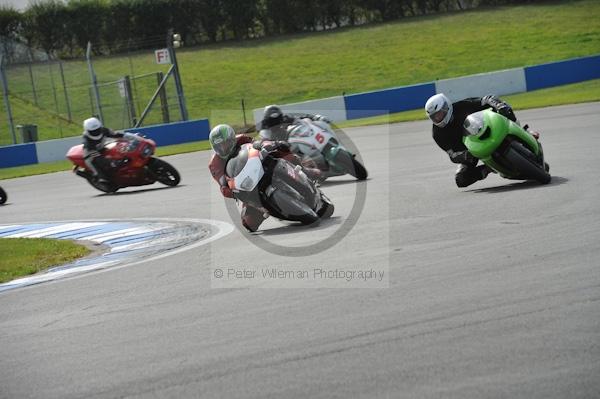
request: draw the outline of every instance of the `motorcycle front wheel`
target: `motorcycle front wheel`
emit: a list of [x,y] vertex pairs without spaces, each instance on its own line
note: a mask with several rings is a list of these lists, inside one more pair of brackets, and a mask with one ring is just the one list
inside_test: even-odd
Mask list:
[[87,180],[91,186],[92,186],[98,190],[107,193],[113,193],[117,191],[118,187],[110,183],[99,182],[98,180],[92,178],[88,178]]
[[334,163],[336,168],[360,180],[365,180],[368,174],[365,168],[359,161],[355,159],[354,155],[344,150],[340,150],[335,158]]
[[0,186],[0,205],[5,203],[6,202],[8,197],[7,196],[6,192]]
[[506,153],[505,158],[519,173],[519,175],[525,179],[535,180],[542,184],[548,184],[551,180],[551,176],[545,169],[545,165],[540,165],[532,159],[536,156],[521,143],[514,141],[510,143],[510,147]]

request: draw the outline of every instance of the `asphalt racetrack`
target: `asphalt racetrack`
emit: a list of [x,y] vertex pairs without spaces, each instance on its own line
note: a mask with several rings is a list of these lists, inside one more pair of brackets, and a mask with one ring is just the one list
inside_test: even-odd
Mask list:
[[[360,150],[371,177],[366,183],[366,202],[351,231],[344,226],[359,190],[351,178],[340,177],[322,185],[337,207],[333,218],[317,227],[305,228],[268,220],[260,237],[282,246],[295,247],[324,242],[331,235],[347,234],[333,247],[311,256],[278,256],[249,242],[238,230],[211,243],[156,260],[21,289],[0,293],[0,398],[94,398],[137,397],[274,398],[306,397],[315,398],[599,398],[600,388],[600,102],[518,112],[519,119],[539,130],[554,181],[548,186],[504,180],[495,175],[461,190],[454,185],[454,167],[433,142],[426,121],[350,129],[345,131]],[[117,195],[102,195],[68,172],[3,181],[10,203],[0,209],[1,224],[41,221],[150,218],[202,218],[232,222],[206,167],[209,152],[167,157],[184,176],[180,188],[164,188],[158,185],[125,190]],[[383,271],[385,277],[366,289],[366,281],[328,280],[251,281],[242,272],[262,267]],[[217,268],[227,276],[231,268],[243,277],[215,278]],[[332,284],[338,288],[305,288]]]

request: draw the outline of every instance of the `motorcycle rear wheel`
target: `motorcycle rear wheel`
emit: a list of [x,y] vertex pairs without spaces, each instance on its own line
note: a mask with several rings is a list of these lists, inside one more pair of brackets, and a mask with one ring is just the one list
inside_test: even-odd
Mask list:
[[506,160],[518,170],[523,178],[528,179],[535,180],[542,184],[548,184],[551,180],[551,175],[545,170],[545,166],[540,165],[533,161],[535,155],[521,143],[513,141],[505,155]]
[[0,205],[5,203],[6,202],[8,197],[7,196],[6,192],[0,187]]
[[173,166],[166,162],[157,158],[153,158],[149,166],[150,169],[154,174],[157,181],[168,186],[177,186],[180,182],[181,178],[179,173]]

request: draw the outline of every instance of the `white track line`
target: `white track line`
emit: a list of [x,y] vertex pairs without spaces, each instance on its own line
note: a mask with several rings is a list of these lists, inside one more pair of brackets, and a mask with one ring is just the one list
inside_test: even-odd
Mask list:
[[[216,220],[202,219],[193,219],[179,218],[175,219],[161,218],[154,219],[129,219],[125,221],[103,220],[69,221],[64,221],[67,223],[74,223],[93,222],[120,223],[132,221],[144,221],[149,223],[156,222],[183,222],[209,225],[216,228],[218,232],[206,239],[195,242],[177,249],[168,251],[143,259],[128,263],[118,265],[110,266],[114,261],[105,261],[97,264],[79,267],[71,269],[65,269],[55,272],[27,277],[2,284],[0,285],[7,286],[14,285],[18,290],[36,287],[38,282],[42,282],[49,284],[85,277],[96,274],[114,270],[160,259],[173,255],[204,245],[208,244],[225,236],[234,231],[234,226],[228,223]],[[0,292],[0,296],[16,290],[17,289],[9,289]],[[48,278],[48,277],[54,273],[62,278],[53,279]],[[33,284],[21,286],[22,281],[33,282]],[[41,223],[61,223],[56,221],[40,222]],[[38,281],[31,279],[41,278]],[[47,278],[47,280],[42,280],[42,278]]]
[[17,233],[5,236],[5,238],[39,238],[54,234],[66,232],[74,230],[106,224],[107,223],[103,223],[96,222],[94,223],[68,223],[63,225],[44,228],[42,229],[34,230],[21,233]]

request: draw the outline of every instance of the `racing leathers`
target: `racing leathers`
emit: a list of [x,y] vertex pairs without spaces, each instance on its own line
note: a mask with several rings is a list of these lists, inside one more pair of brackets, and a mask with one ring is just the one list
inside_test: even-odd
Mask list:
[[107,138],[121,138],[125,136],[123,133],[113,131],[105,127],[101,127],[102,136],[97,139],[93,139],[87,136],[84,131],[83,137],[84,159],[85,164],[93,174],[95,179],[107,180],[107,175],[105,174],[109,171],[114,171],[116,165],[112,165],[106,160],[102,154]]
[[[236,136],[236,147],[228,158],[224,159],[214,153],[209,162],[209,169],[214,180],[219,184],[221,193],[225,198],[234,198],[233,193],[229,187],[225,175],[225,170],[228,160],[237,156],[242,145],[252,143],[253,147],[257,149],[265,149],[273,156],[277,158],[282,158],[296,165],[301,165],[300,158],[296,155],[290,152],[288,143],[283,141],[255,141],[247,135],[240,134]],[[261,224],[269,216],[265,212],[245,203],[242,205],[241,220],[243,225],[248,231],[252,232],[256,231]],[[309,178],[315,174],[319,174],[319,171],[314,171],[307,168],[302,168]]]
[[455,181],[458,187],[466,187],[477,181],[485,178],[490,173],[491,169],[484,165],[477,166],[478,159],[469,153],[462,140],[464,131],[463,124],[467,116],[473,113],[486,109],[491,108],[511,120],[516,122],[516,117],[511,107],[506,103],[494,96],[489,95],[482,98],[478,97],[474,97],[461,100],[452,104],[453,114],[452,118],[446,126],[442,127],[434,125],[432,131],[432,136],[437,145],[447,153],[453,163],[459,164],[455,177]]
[[332,123],[329,119],[321,115],[293,113],[288,114],[282,114],[282,116],[276,120],[268,119],[263,119],[257,127],[259,134],[261,140],[283,140],[287,141],[288,137],[288,127],[296,123],[299,119],[308,118],[314,121],[323,121],[327,123]]

